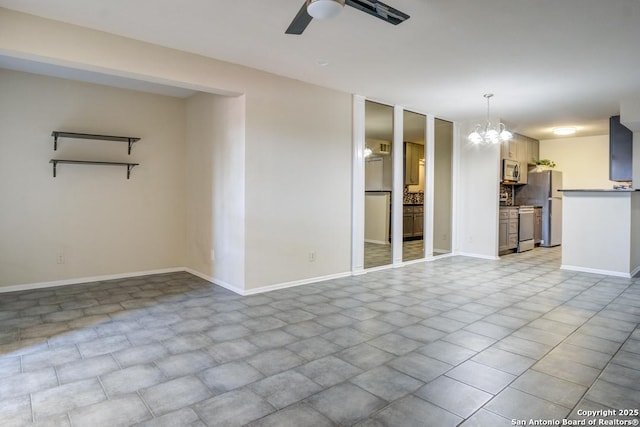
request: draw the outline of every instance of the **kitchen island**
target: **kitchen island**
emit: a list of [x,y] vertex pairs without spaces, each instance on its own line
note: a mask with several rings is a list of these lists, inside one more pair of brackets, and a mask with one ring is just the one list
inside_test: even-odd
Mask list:
[[623,277],[631,277],[640,271],[640,191],[632,189],[614,190],[590,189],[563,189],[563,215],[562,269],[579,271]]

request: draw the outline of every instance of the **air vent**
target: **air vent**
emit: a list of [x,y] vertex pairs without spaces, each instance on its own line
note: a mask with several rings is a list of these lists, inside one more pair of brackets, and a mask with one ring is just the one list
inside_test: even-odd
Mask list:
[[379,153],[384,154],[390,154],[391,145],[389,144],[387,144],[381,143],[379,149]]

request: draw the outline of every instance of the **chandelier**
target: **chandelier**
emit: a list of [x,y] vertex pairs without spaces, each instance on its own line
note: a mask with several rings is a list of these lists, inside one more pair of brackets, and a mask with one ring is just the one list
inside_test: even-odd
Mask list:
[[512,139],[513,137],[512,133],[508,131],[503,123],[499,122],[497,128],[492,125],[490,119],[490,98],[494,96],[492,93],[482,95],[487,99],[487,119],[485,125],[477,124],[472,132],[468,136],[469,141],[475,144],[485,143],[490,144],[495,144]]

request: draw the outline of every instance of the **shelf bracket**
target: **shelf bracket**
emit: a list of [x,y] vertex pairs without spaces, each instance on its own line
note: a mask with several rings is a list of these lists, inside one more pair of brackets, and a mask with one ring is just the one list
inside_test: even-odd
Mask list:
[[135,141],[134,139],[130,138],[128,140],[128,155],[132,154],[131,153],[132,146]]
[[57,161],[53,161],[52,159],[51,163],[53,164],[53,175],[54,179],[56,177],[56,173]]
[[127,179],[131,178],[130,177],[131,170],[137,165],[134,164],[127,164]]
[[[58,136],[57,132],[54,132],[54,151],[57,151],[58,137]],[[55,171],[55,167],[54,165],[54,169]]]

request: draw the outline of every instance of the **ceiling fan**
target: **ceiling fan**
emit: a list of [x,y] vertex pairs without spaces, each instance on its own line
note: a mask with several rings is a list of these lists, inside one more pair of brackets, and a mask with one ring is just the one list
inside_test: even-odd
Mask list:
[[287,34],[301,35],[313,18],[321,19],[334,17],[338,15],[345,4],[361,11],[369,14],[397,26],[410,16],[377,0],[306,0],[285,32]]

